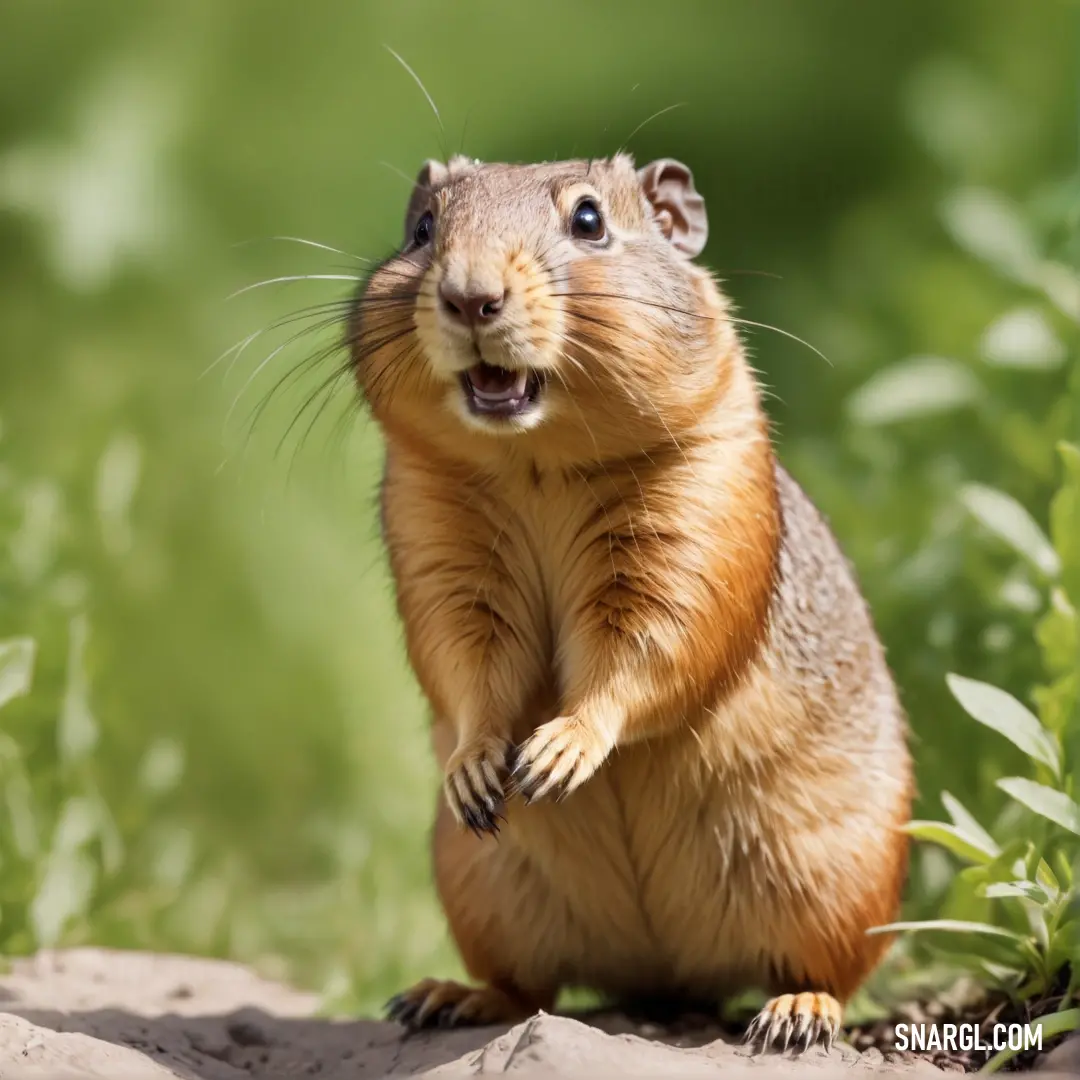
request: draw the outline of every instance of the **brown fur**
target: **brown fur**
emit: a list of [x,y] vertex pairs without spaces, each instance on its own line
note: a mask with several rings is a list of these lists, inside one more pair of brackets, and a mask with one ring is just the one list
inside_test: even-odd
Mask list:
[[[865,931],[894,917],[905,870],[911,781],[904,720],[869,614],[835,540],[804,494],[774,460],[757,388],[723,298],[709,275],[673,249],[629,159],[522,167],[454,161],[426,169],[410,206],[407,233],[426,209],[434,213],[434,242],[405,250],[376,271],[358,302],[351,335],[359,384],[387,438],[383,520],[410,659],[434,713],[434,749],[448,779],[434,834],[436,882],[454,936],[470,974],[488,986],[456,1020],[548,1008],[563,985],[583,985],[618,995],[720,997],[750,985],[847,997],[877,962],[887,941]],[[526,421],[489,421],[468,415],[458,376],[479,358],[492,365],[540,371],[546,378],[540,409]],[[437,289],[444,277],[455,285],[507,289],[497,324],[473,336],[438,310]],[[610,232],[606,247],[573,241],[565,223],[583,193],[600,205]],[[494,825],[484,799],[504,818],[497,836],[472,834],[457,821]],[[454,987],[438,999],[459,1004],[467,989]],[[426,983],[416,1000],[435,1001]]]

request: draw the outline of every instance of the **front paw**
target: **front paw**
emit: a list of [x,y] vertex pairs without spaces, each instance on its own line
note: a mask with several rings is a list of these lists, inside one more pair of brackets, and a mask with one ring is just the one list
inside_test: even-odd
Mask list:
[[458,748],[451,756],[446,765],[444,784],[444,791],[449,808],[458,822],[478,835],[498,833],[498,822],[503,819],[505,804],[503,781],[512,747],[508,740],[492,736],[486,736],[471,740]]
[[560,798],[570,793],[591,777],[603,762],[610,748],[597,734],[573,716],[559,718],[544,724],[518,749],[516,766],[511,778],[527,803],[557,792]]

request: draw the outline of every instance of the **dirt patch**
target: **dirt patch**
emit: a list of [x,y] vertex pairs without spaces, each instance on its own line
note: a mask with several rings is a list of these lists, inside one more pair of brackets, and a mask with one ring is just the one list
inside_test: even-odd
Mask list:
[[316,1076],[330,1080],[356,1080],[389,1076],[461,1077],[503,1072],[537,1076],[711,1076],[767,1078],[772,1075],[892,1074],[943,1075],[928,1061],[887,1060],[876,1048],[862,1053],[841,1044],[827,1054],[818,1048],[798,1059],[751,1057],[742,1045],[718,1029],[670,1030],[633,1022],[617,1014],[599,1014],[580,1019],[542,1014],[514,1027],[426,1033],[405,1038],[398,1026],[376,1021],[332,1021],[314,1017],[317,998],[262,979],[235,964],[186,957],[78,948],[16,961],[10,974],[0,977],[0,1076],[7,1080],[143,1080],[269,1080],[273,1078]]

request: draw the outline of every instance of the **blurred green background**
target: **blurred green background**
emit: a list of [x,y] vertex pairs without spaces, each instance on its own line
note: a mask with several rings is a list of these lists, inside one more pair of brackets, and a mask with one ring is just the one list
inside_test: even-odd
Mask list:
[[[1063,2],[788,0],[564,3],[317,0],[307,3],[6,0],[0,9],[0,637],[36,641],[33,688],[0,712],[0,953],[77,941],[241,957],[366,1011],[411,978],[457,971],[430,883],[426,845],[436,786],[423,706],[405,663],[373,510],[381,447],[346,381],[332,384],[334,328],[314,313],[274,330],[271,324],[349,293],[349,280],[306,280],[235,292],[270,277],[357,274],[356,258],[272,237],[294,236],[376,260],[396,246],[411,178],[424,158],[464,149],[481,158],[519,160],[608,154],[626,144],[640,162],[668,154],[689,162],[711,211],[707,255],[746,318],[795,336],[751,327],[746,334],[769,394],[781,456],[829,515],[864,582],[913,722],[922,814],[938,817],[943,786],[985,817],[1001,806],[992,780],[1019,767],[1007,743],[972,725],[944,690],[947,670],[987,679],[1025,697],[1039,670],[1030,628],[1044,602],[1039,570],[985,537],[962,495],[972,481],[1007,490],[1043,522],[1057,473],[1054,442],[1080,425],[1073,382],[1080,300],[1077,274],[1077,5]],[[908,892],[913,914],[933,906],[950,872],[933,851],[916,859]],[[385,47],[392,46],[420,75],[442,114],[444,136],[418,87]],[[240,355],[222,353],[261,329]]]

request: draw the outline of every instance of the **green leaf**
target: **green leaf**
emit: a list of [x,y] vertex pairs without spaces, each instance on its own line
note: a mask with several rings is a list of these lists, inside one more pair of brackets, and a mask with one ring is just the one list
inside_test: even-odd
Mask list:
[[1029,847],[1024,862],[1024,873],[1021,879],[1025,880],[1029,880],[1034,878],[1042,861],[1042,850],[1033,843]]
[[[1034,688],[1033,697],[1043,724],[1050,730],[1060,735],[1066,731],[1077,704],[1080,688],[1077,673],[1080,668],[1080,618],[1063,587],[1055,587],[1051,593],[1049,608],[1036,625],[1036,639],[1039,644],[1045,669],[1051,677],[1049,684]],[[1067,564],[1063,571],[1066,577],[1071,573]]]
[[899,932],[929,932],[968,933],[1008,939],[1026,945],[1029,939],[1014,931],[991,924],[962,920],[944,919],[917,921],[901,921],[871,928],[865,932],[870,935]]
[[[968,966],[978,967],[978,961],[987,960],[1028,971],[1038,960],[1036,940],[1025,929],[1012,929],[1006,926],[954,918],[945,918],[921,921],[901,921],[869,929],[867,934],[902,933],[912,932],[928,935],[933,939],[933,948],[948,954],[951,963],[963,957],[971,958]],[[986,902],[979,900],[980,906]]]
[[57,729],[57,742],[61,760],[67,764],[84,759],[92,752],[98,741],[99,735],[98,725],[91,708],[89,682],[86,669],[86,654],[89,636],[88,622],[85,616],[80,614],[71,620],[69,651],[66,687]]
[[1067,889],[1071,888],[1073,880],[1073,870],[1068,857],[1064,851],[1059,850],[1054,853],[1054,860],[1056,868],[1056,876],[1063,888]]
[[943,790],[940,797],[943,805],[956,827],[979,845],[983,850],[993,851],[995,859],[1000,853],[1000,848],[990,835],[960,801],[949,792]]
[[1068,596],[1074,607],[1080,605],[1080,445],[1061,441],[1057,446],[1065,469],[1062,484],[1051,503],[1050,512],[1050,528],[1059,559],[1063,567],[1063,581]]
[[1080,921],[1073,921],[1059,927],[1053,936],[1051,943],[1052,959],[1060,963],[1068,961],[1075,965],[1080,964]]
[[1080,681],[1075,673],[1071,673],[1058,679],[1047,686],[1036,687],[1033,691],[1033,698],[1046,729],[1062,735],[1067,731],[1070,719],[1080,698]]
[[[24,861],[30,862],[38,856],[40,847],[37,823],[35,816],[31,784],[18,744],[6,734],[0,734],[0,788],[2,792],[15,853]],[[4,872],[10,872],[9,866]]]
[[1080,806],[1064,793],[1048,786],[1020,777],[999,779],[997,786],[1030,810],[1065,829],[1080,836]]
[[983,393],[983,386],[965,365],[955,360],[937,357],[912,357],[879,371],[849,397],[846,404],[848,414],[854,422],[866,426],[877,426],[952,411],[975,402]]
[[1058,879],[1047,861],[1040,858],[1035,875],[1034,880],[1051,894],[1057,894],[1061,887]]
[[1049,896],[1043,888],[1034,882],[1026,881],[1015,881],[988,884],[983,891],[983,895],[988,899],[1007,898],[1023,898],[1045,906],[1049,901]]
[[980,344],[983,359],[990,365],[1033,370],[1052,370],[1061,367],[1068,356],[1068,351],[1041,310],[1035,307],[1026,306],[1011,310],[1000,317],[986,329]]
[[[992,870],[994,863],[969,865],[963,868],[956,874],[956,879],[972,887],[972,893],[977,894],[978,888],[994,880],[999,880]],[[1011,875],[1001,875],[1006,878]]]
[[1024,970],[980,958],[979,966],[998,984],[1003,987],[1013,987],[1019,984],[1026,974]]
[[1068,673],[1075,669],[1080,641],[1080,623],[1076,610],[1063,589],[1056,587],[1051,591],[1049,608],[1036,627],[1036,638],[1040,646],[1047,669],[1054,674]]
[[36,644],[33,639],[22,637],[0,642],[0,708],[16,698],[29,692],[32,682],[36,648]]
[[968,511],[986,528],[1008,544],[1048,577],[1055,577],[1060,573],[1061,563],[1057,553],[1042,529],[1022,505],[1004,492],[979,484],[964,485],[961,491],[961,500]]
[[[1080,1007],[1043,1016],[1030,1021],[1032,1028],[1041,1028],[1043,1040],[1048,1039],[1060,1034],[1073,1031],[1080,1027]],[[989,1060],[980,1071],[984,1073],[994,1073],[1022,1051],[1007,1049],[1001,1051]]]
[[1014,880],[1024,880],[1033,881],[1042,886],[1049,894],[1056,896],[1060,888],[1058,879],[1042,855],[1041,849],[1029,841],[1025,841],[1026,850],[1022,859],[1016,863],[1016,873],[1010,878],[996,878],[998,882]]
[[[1008,881],[1026,878],[1025,865],[1025,855],[1031,846],[1029,842],[1019,837],[1003,845],[1001,854],[986,868],[989,880],[998,881]],[[1019,807],[1014,807],[1018,813],[1022,813]]]
[[985,847],[977,838],[966,834],[956,826],[940,822],[913,820],[906,825],[905,830],[916,839],[938,844],[964,860],[978,864],[989,864],[998,854],[997,846]]
[[1005,736],[1033,759],[1049,767],[1055,776],[1060,776],[1060,756],[1055,739],[1026,707],[1005,691],[991,685],[950,673],[946,678],[950,691],[968,714],[981,723]]
[[956,242],[972,254],[1014,279],[1027,280],[1040,262],[1038,247],[1029,228],[1015,204],[996,191],[979,187],[964,187],[953,192],[942,202],[941,213],[946,227]]
[[91,856],[83,850],[58,849],[51,852],[46,862],[43,876],[29,907],[28,915],[38,944],[46,949],[59,943],[64,931],[73,919],[85,914],[90,904],[97,878],[97,865]]

